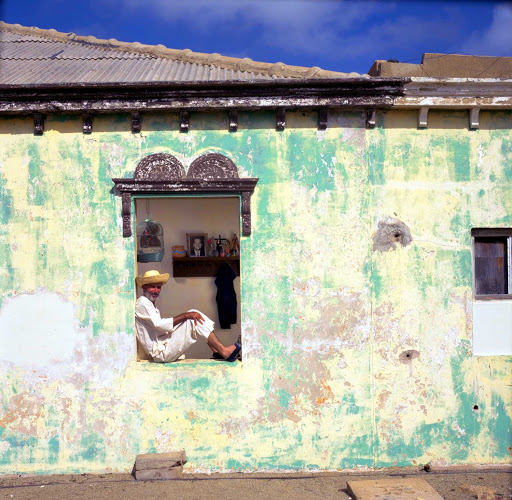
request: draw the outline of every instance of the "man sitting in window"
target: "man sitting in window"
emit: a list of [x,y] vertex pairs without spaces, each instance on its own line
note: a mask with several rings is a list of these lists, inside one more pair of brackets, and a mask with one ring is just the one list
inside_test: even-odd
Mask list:
[[138,340],[147,354],[156,362],[171,362],[177,360],[192,345],[197,341],[198,337],[203,337],[214,353],[218,353],[226,361],[233,362],[242,347],[237,343],[226,347],[219,340],[214,332],[214,322],[198,311],[192,310],[178,315],[172,318],[161,318],[159,311],[155,306],[155,302],[159,295],[162,287],[169,280],[169,273],[161,274],[155,270],[151,270],[136,278],[137,285],[143,289],[143,295],[136,301],[135,320]]

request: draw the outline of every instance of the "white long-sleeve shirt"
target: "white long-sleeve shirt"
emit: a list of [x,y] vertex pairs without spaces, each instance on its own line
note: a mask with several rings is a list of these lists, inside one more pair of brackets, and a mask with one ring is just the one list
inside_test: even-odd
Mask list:
[[138,339],[146,353],[150,355],[153,360],[159,362],[169,362],[178,359],[190,346],[196,342],[198,334],[206,339],[214,329],[214,322],[202,313],[198,311],[204,318],[204,323],[195,325],[194,321],[187,320],[175,327],[172,318],[162,318],[158,309],[150,300],[143,296],[140,296],[136,303],[135,312],[135,321]]
[[162,318],[158,309],[148,298],[142,296],[136,301],[135,314],[135,320],[138,339],[145,351],[153,358],[162,349],[163,345],[166,340],[170,339],[174,329],[173,318]]

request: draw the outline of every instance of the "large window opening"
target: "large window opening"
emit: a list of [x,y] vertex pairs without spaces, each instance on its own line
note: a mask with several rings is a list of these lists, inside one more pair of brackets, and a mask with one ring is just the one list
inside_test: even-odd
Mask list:
[[[171,274],[168,283],[164,285],[156,303],[162,317],[171,317],[192,309],[198,309],[215,322],[215,333],[224,345],[230,345],[239,340],[241,335],[240,292],[240,276],[235,277],[233,283],[237,300],[237,322],[231,325],[229,329],[220,327],[218,307],[216,299],[217,289],[215,282],[215,275],[220,264],[227,262],[234,269],[239,269],[239,257],[205,257],[181,259],[177,258],[173,266],[173,246],[184,246],[188,251],[187,234],[207,234],[213,245],[218,237],[231,241],[234,234],[240,242],[240,196],[206,196],[176,197],[147,197],[135,199],[135,212],[136,224],[147,219],[147,200],[149,200],[149,217],[163,226],[165,253],[161,262],[136,262],[136,275],[140,275],[152,269]],[[200,339],[184,355],[185,359],[212,359],[212,352],[204,340]],[[138,361],[150,359],[137,344]],[[141,294],[141,290],[137,287],[137,299]]]
[[[214,330],[218,339],[213,338],[214,345],[224,357],[235,358],[241,346],[236,348],[232,355],[219,342],[227,346],[240,338],[240,254],[237,258],[227,257],[220,252],[218,257],[204,256],[204,239],[224,237],[224,243],[235,235],[240,246],[240,236],[248,237],[251,233],[251,197],[259,178],[240,177],[236,166],[230,158],[218,153],[207,153],[193,160],[187,171],[176,157],[167,153],[156,153],[145,157],[138,163],[132,178],[113,178],[115,193],[121,196],[122,231],[124,237],[132,237],[132,202],[135,197],[135,212],[136,223],[144,221],[149,214],[157,224],[148,223],[136,238],[136,242],[149,254],[161,254],[161,226],[164,232],[165,254],[160,262],[143,259],[135,265],[137,276],[152,270],[171,275],[171,281],[163,287],[163,292],[158,297],[159,290],[154,290],[152,297],[159,301],[157,305],[163,318],[173,317],[191,309],[200,310],[218,325]],[[173,260],[172,246],[188,247],[196,238],[202,243],[188,262]],[[222,294],[222,324],[219,320],[214,279],[219,266],[223,272],[223,291],[229,290],[228,294]],[[189,359],[201,359],[210,358],[211,352],[205,341],[188,348],[185,356]],[[165,333],[171,322],[159,321],[154,307],[147,308],[143,305],[146,300],[141,300],[139,315],[145,315]],[[164,359],[175,359],[175,354],[162,356],[164,349],[178,347],[171,342],[166,344],[168,338],[159,343],[151,339],[153,355]],[[189,345],[191,337],[189,330],[194,326],[185,322],[186,332],[185,340],[175,352],[180,353]],[[210,334],[210,324],[201,331],[203,338]],[[142,349],[138,347],[139,360],[147,358]],[[182,342],[181,337],[175,337],[177,341]],[[196,328],[191,333],[198,333]]]

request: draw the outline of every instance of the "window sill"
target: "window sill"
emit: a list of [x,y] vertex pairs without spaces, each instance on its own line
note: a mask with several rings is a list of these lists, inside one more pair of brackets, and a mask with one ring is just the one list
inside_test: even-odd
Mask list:
[[136,367],[145,370],[162,370],[183,367],[191,368],[197,366],[206,367],[234,367],[241,366],[242,362],[239,361],[231,362],[220,361],[211,359],[185,359],[179,360],[173,362],[165,363],[154,362],[149,360],[136,360]]
[[494,295],[478,295],[474,296],[474,300],[476,301],[483,300],[512,300],[512,294],[498,294]]

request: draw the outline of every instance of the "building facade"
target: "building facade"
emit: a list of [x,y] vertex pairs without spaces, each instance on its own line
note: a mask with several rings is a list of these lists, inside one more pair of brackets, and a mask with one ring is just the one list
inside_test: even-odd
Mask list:
[[[306,68],[291,76],[287,67],[220,61],[264,76],[230,80],[137,82],[2,82],[0,88],[0,473],[38,473],[130,471],[137,454],[186,449],[188,471],[331,469],[511,463],[511,392],[512,316],[510,260],[512,229],[512,81],[505,79],[430,78],[329,74]],[[172,274],[163,312],[171,315],[198,304],[215,316],[212,277],[173,277],[172,245],[183,243],[186,232],[216,235],[218,227],[230,238],[232,231],[240,235],[240,277],[236,279],[239,313],[235,332],[219,330],[220,338],[242,337],[243,361],[231,364],[210,360],[200,351],[174,364],[151,363],[137,354],[134,319],[135,276],[152,267]],[[147,205],[153,218],[164,220],[166,254],[161,263],[138,264],[135,225],[145,218]],[[235,166],[239,182],[205,175],[189,181],[192,166],[212,156]],[[3,24],[4,40],[33,37],[67,44],[56,35]],[[153,158],[165,154],[165,165],[181,165],[180,173],[164,177]],[[76,39],[67,51],[108,49]],[[61,59],[63,81],[72,63]],[[146,49],[145,57],[169,57]],[[136,177],[146,164],[148,175]]]

